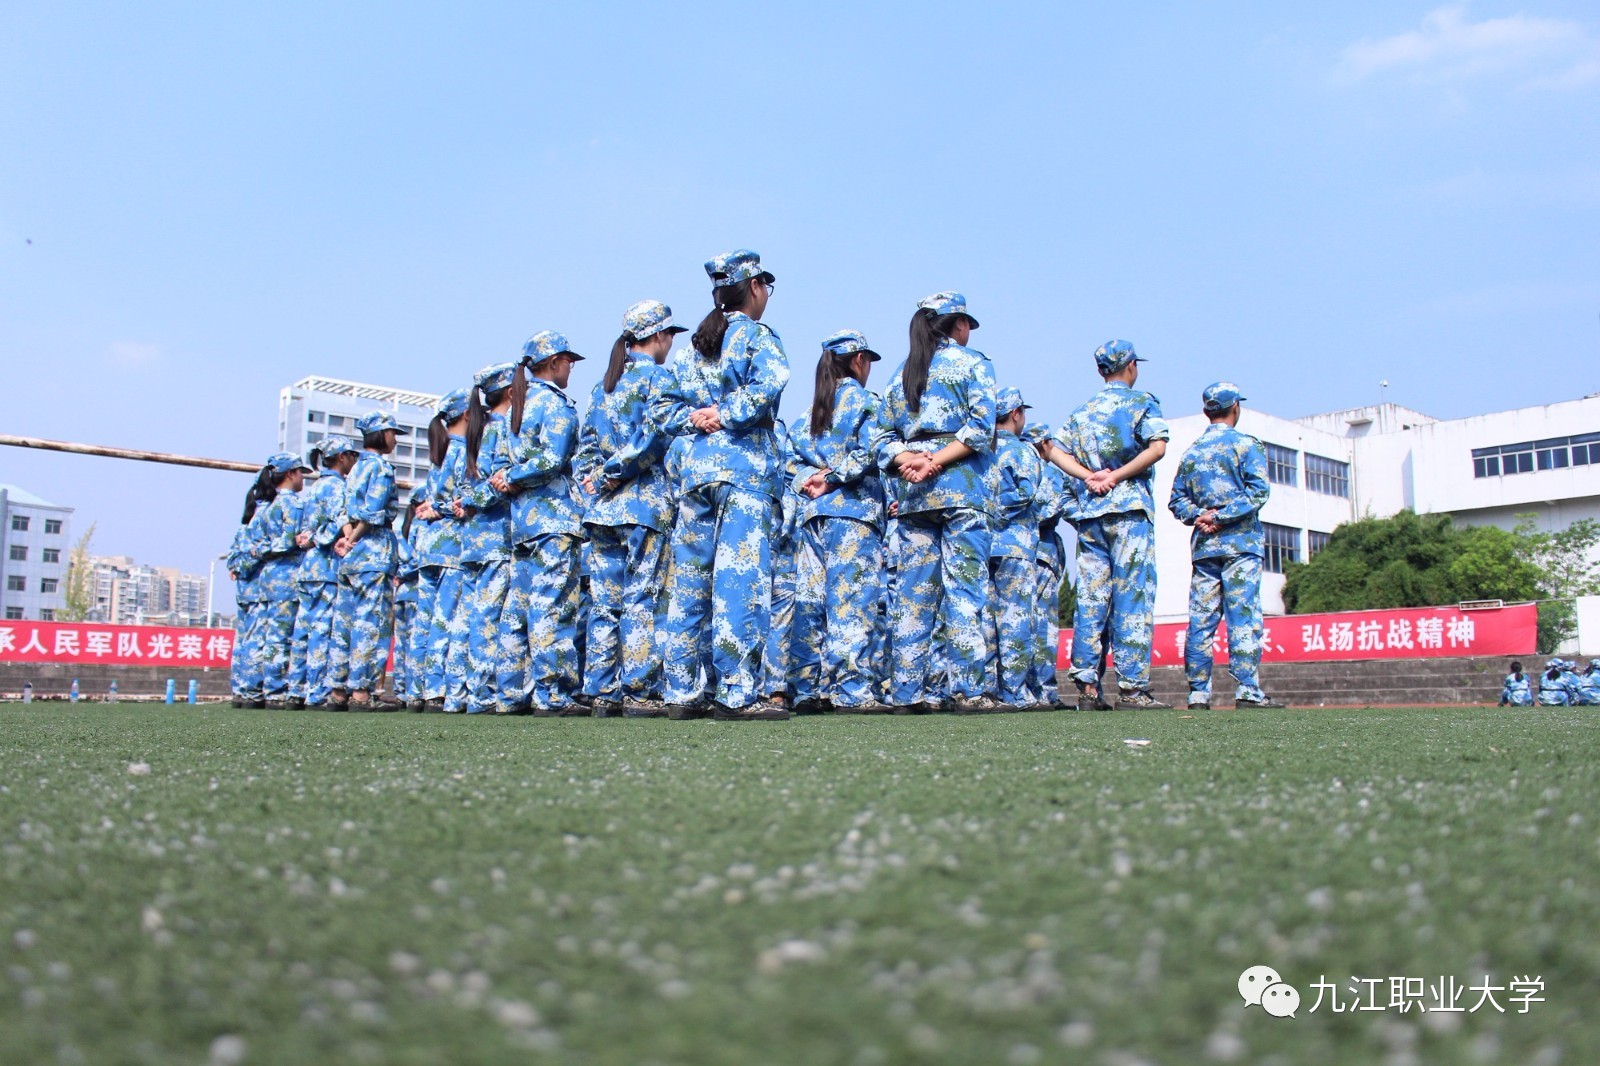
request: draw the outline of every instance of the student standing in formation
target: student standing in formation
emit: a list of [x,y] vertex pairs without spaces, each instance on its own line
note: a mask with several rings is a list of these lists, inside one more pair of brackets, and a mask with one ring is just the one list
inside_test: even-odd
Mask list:
[[340,535],[340,520],[345,510],[346,478],[358,458],[355,442],[338,434],[323,438],[311,452],[310,466],[324,471],[304,494],[300,525],[294,542],[303,551],[296,580],[298,604],[291,646],[291,708],[324,708],[332,692],[330,666],[340,561],[333,548]]
[[1020,439],[1028,408],[1019,390],[1008,386],[997,391],[997,444],[992,476],[995,484],[989,574],[992,589],[988,619],[992,636],[993,689],[997,702],[1007,710],[1033,709],[1038,701],[1029,693],[1036,654],[1038,519],[1034,508],[1042,476],[1042,465],[1037,450]]
[[1099,347],[1093,355],[1105,387],[1072,413],[1057,433],[1049,459],[1068,475],[1083,481],[1086,492],[1080,492],[1077,549],[1078,578],[1072,659],[1072,669],[1081,711],[1104,706],[1099,680],[1108,633],[1120,691],[1115,707],[1133,709],[1166,709],[1149,694],[1153,611],[1156,583],[1152,482],[1154,465],[1165,453],[1169,432],[1156,397],[1135,389],[1141,361],[1130,342],[1115,339]]
[[651,408],[671,386],[671,374],[664,366],[676,334],[687,331],[674,323],[669,306],[649,299],[629,307],[623,317],[621,334],[613,344],[606,373],[593,390],[581,431],[575,469],[590,497],[584,518],[589,540],[590,609],[587,624],[583,693],[590,698],[596,718],[621,713],[634,717],[664,717],[666,708],[656,697],[661,662],[655,650],[657,598],[663,586],[673,502],[663,465],[671,438],[651,419]]
[[786,707],[790,705],[791,678],[794,662],[791,647],[796,606],[797,550],[800,497],[795,485],[800,472],[786,423],[781,419],[774,419],[774,428],[779,454],[783,457],[779,494],[772,536],[773,573],[770,620],[763,658],[763,691],[772,703]]
[[[416,632],[413,641],[412,658],[421,668],[421,706],[414,695],[411,711],[443,712],[447,687],[446,665],[452,646],[452,625],[457,623],[462,602],[463,574],[461,563],[462,524],[452,509],[465,477],[464,437],[471,390],[463,388],[452,391],[439,399],[428,429],[430,470],[415,517],[423,524],[415,545],[420,565]],[[465,662],[465,624],[462,618],[458,627],[461,664]],[[460,703],[464,704],[464,677]]]
[[394,468],[386,457],[393,452],[399,426],[392,415],[376,410],[355,420],[363,448],[347,480],[342,533],[333,550],[343,560],[339,569],[340,587],[334,630],[334,690],[329,706],[344,702],[356,710],[398,710],[399,701],[380,694],[390,647],[393,591],[392,579],[396,571],[395,537],[392,527],[398,507]]
[[776,411],[790,372],[778,336],[761,322],[775,283],[755,252],[743,249],[717,256],[704,265],[713,285],[714,307],[693,334],[693,349],[673,359],[673,385],[659,405],[654,419],[674,435],[690,438],[673,541],[674,577],[666,623],[665,694],[672,718],[703,716],[700,667],[709,661],[713,717],[726,720],[788,719],[789,710],[759,699],[765,641],[770,623],[772,567],[771,536],[783,467],[774,432]]
[[226,558],[226,564],[230,577],[234,581],[237,610],[234,642],[230,668],[230,684],[235,708],[262,706],[261,684],[255,647],[258,637],[254,627],[260,626],[262,597],[258,585],[259,562],[250,552],[258,503],[257,486],[252,484],[246,495],[241,521],[235,533]]
[[800,583],[807,592],[797,599],[794,623],[802,668],[796,671],[796,710],[809,702],[828,702],[839,714],[884,714],[890,709],[880,701],[877,648],[881,643],[885,508],[883,484],[875,458],[879,400],[866,387],[872,364],[881,358],[858,331],[843,330],[824,339],[816,373],[813,403],[803,420],[796,423],[792,441],[801,463],[816,470],[800,486],[805,499],[800,534]]
[[578,437],[577,408],[565,392],[573,364],[584,357],[571,350],[565,335],[549,330],[536,333],[524,346],[524,362],[531,376],[522,408],[510,417],[508,438],[510,465],[492,475],[493,489],[511,498],[513,554],[512,591],[503,623],[501,654],[504,659],[526,658],[525,681],[510,703],[514,709],[543,716],[588,713],[574,698],[579,689],[580,671],[576,642],[578,618],[582,508],[571,476]]
[[310,469],[295,453],[279,452],[270,457],[258,477],[257,497],[266,505],[258,510],[251,552],[252,560],[259,565],[257,587],[262,598],[261,623],[255,644],[256,661],[254,669],[261,679],[260,697],[251,692],[251,702],[261,699],[266,707],[277,709],[287,706],[289,674],[289,653],[298,601],[295,583],[300,551],[294,539],[299,526],[304,476]]
[[1182,456],[1174,480],[1168,508],[1175,517],[1194,528],[1191,541],[1192,565],[1185,657],[1189,709],[1210,707],[1214,633],[1225,612],[1231,673],[1237,684],[1236,708],[1280,708],[1286,705],[1269,698],[1261,689],[1259,678],[1263,623],[1260,591],[1264,542],[1259,515],[1270,495],[1265,452],[1259,440],[1237,430],[1243,398],[1237,386],[1229,382],[1217,382],[1203,390],[1202,403],[1210,425]]
[[409,707],[412,702],[421,699],[421,659],[413,659],[411,653],[414,636],[418,625],[418,605],[420,594],[420,562],[416,549],[416,539],[422,525],[414,518],[424,494],[424,486],[418,484],[410,491],[400,532],[396,539],[396,572],[394,586],[394,625],[392,684],[393,697],[399,702]]
[[927,680],[935,661],[933,642],[936,618],[942,621],[942,641],[947,647],[947,685],[956,713],[986,713],[998,706],[985,695],[986,642],[984,620],[991,538],[988,511],[992,499],[989,472],[995,448],[995,374],[987,356],[965,345],[977,323],[960,293],[940,292],[922,300],[910,322],[910,354],[889,385],[879,417],[879,466],[898,477],[899,567],[895,616],[892,620],[894,671],[892,703],[909,714],[928,709]]
[[[1062,708],[1057,685],[1057,669],[1059,634],[1059,597],[1065,562],[1065,546],[1058,529],[1064,517],[1070,524],[1073,495],[1068,491],[1064,473],[1045,460],[1041,465],[1041,479],[1034,503],[1034,517],[1038,524],[1038,547],[1035,558],[1036,576],[1034,626],[1035,663],[1030,683],[1032,697],[1049,707]],[[1025,427],[1022,436],[1044,460],[1048,455],[1049,428],[1043,423],[1031,423]]]
[[504,495],[493,487],[493,476],[510,465],[510,420],[514,414],[519,421],[527,387],[518,362],[492,364],[478,372],[469,408],[465,444],[465,477],[451,511],[465,522],[461,558],[464,569],[465,662],[447,668],[464,686],[465,708],[451,703],[447,694],[446,711],[464,710],[468,713],[511,713],[525,684],[526,650],[508,659],[502,652],[502,620],[511,584],[511,511]]
[[1532,706],[1534,701],[1531,681],[1523,672],[1523,664],[1519,661],[1513,661],[1510,665],[1510,673],[1505,677],[1499,701],[1499,706]]

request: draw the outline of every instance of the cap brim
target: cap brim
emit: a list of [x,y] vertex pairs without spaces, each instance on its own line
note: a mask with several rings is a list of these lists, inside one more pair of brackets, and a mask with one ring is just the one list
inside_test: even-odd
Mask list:
[[969,324],[970,328],[975,329],[980,328],[980,323],[975,317],[965,312],[959,312],[965,317]]
[[667,327],[662,331],[670,334],[676,334],[690,331],[688,327],[684,327],[679,325],[673,325],[668,327]]
[[876,362],[881,361],[882,357],[879,353],[869,348],[861,349],[857,354],[864,354],[869,356],[870,361]]

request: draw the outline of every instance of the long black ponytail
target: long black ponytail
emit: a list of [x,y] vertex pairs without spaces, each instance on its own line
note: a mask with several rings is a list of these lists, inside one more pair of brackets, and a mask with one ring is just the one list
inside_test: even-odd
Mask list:
[[856,354],[839,355],[824,350],[817,363],[814,392],[810,413],[810,433],[814,439],[833,428],[836,397],[838,384],[848,373],[849,364]]
[[710,359],[720,358],[723,342],[727,328],[726,314],[740,309],[745,306],[751,296],[751,287],[756,278],[748,278],[730,286],[713,288],[714,307],[701,322],[692,336],[692,346],[704,357]]
[[513,372],[512,381],[509,387],[511,399],[510,422],[511,432],[515,435],[521,432],[528,389],[527,371],[524,363],[519,363]]
[[630,348],[639,341],[629,332],[624,330],[612,345],[607,369],[602,381],[603,392],[611,394],[619,382],[628,365],[628,355]]
[[942,341],[949,338],[956,322],[962,317],[957,313],[940,316],[930,309],[920,307],[912,317],[909,329],[909,353],[902,374],[902,382],[908,406],[912,412],[919,412],[921,399],[926,388],[932,357]]
[[436,414],[430,422],[428,428],[428,443],[430,464],[435,468],[442,467],[446,458],[449,442],[449,435],[447,425],[443,414]]
[[248,525],[253,519],[259,505],[262,480],[269,468],[264,467],[256,482],[251,485],[246,494],[241,520],[241,525]]
[[[465,445],[468,477],[473,480],[478,479],[478,454],[491,409],[499,404],[506,395],[506,389],[483,393],[480,400],[480,389],[473,388],[468,409]],[[522,380],[520,368],[513,379],[512,389],[517,382]],[[515,412],[520,422],[520,410]],[[523,388],[525,393],[526,386],[524,381]]]

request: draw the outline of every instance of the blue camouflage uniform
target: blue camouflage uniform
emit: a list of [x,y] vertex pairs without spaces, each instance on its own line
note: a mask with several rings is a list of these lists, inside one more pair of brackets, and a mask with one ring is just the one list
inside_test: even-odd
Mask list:
[[[1057,671],[1059,636],[1059,595],[1065,563],[1065,544],[1058,530],[1062,519],[1069,520],[1074,497],[1066,488],[1066,475],[1052,464],[1041,462],[1041,479],[1034,500],[1034,517],[1038,525],[1038,546],[1036,557],[1034,631],[1035,663],[1030,683],[1030,693],[1036,700],[1053,705],[1058,702]],[[1044,423],[1031,423],[1024,428],[1023,439],[1034,447],[1050,438],[1049,429]]]
[[[1142,692],[1149,688],[1156,578],[1151,467],[1137,477],[1119,483],[1104,495],[1095,495],[1082,486],[1075,486],[1078,501],[1077,554],[1078,577],[1072,660],[1073,679],[1092,688],[1097,687],[1109,632],[1110,655],[1124,693]],[[1107,382],[1097,394],[1074,411],[1056,433],[1055,442],[1090,471],[1118,469],[1137,457],[1153,441],[1170,439],[1157,398],[1120,382]],[[1102,374],[1114,373],[1137,359],[1132,344],[1118,340],[1102,345],[1094,355]]]
[[[1214,511],[1221,528],[1215,533],[1193,532],[1191,540],[1192,572],[1184,662],[1191,704],[1207,703],[1210,699],[1214,636],[1220,619],[1226,617],[1230,672],[1237,684],[1236,699],[1258,701],[1266,699],[1259,682],[1263,624],[1260,587],[1265,543],[1259,516],[1270,495],[1265,451],[1259,440],[1223,423],[1212,423],[1184,453],[1177,468],[1168,508],[1177,519],[1192,527],[1202,514]],[[1205,389],[1202,405],[1208,414],[1224,413],[1243,398],[1233,384],[1221,381]]]
[[[998,701],[1010,707],[1027,707],[1037,702],[1030,690],[1037,653],[1036,611],[1038,534],[1036,500],[1043,474],[1038,451],[1015,433],[1002,430],[997,435],[995,460],[991,468],[994,501],[991,512],[991,543],[989,563],[990,601],[986,613],[990,667],[988,685]],[[1026,405],[1019,390],[1010,386],[997,390],[996,410],[997,420]]]
[[1502,706],[1531,706],[1534,702],[1532,683],[1528,675],[1513,673],[1505,676],[1499,703]]
[[[459,499],[469,511],[463,529],[461,560],[464,572],[465,660],[455,699],[447,691],[445,711],[475,713],[508,713],[513,710],[526,685],[525,652],[507,658],[502,651],[503,617],[510,591],[512,567],[511,508],[506,496],[491,486],[491,477],[511,465],[511,430],[507,414],[490,411],[485,420],[476,461],[478,478],[465,481]],[[485,368],[475,377],[475,386],[486,395],[509,389],[519,364],[505,361]]]
[[[326,703],[332,688],[330,666],[340,561],[332,549],[340,534],[339,521],[344,512],[345,478],[329,466],[304,492],[299,531],[311,539],[303,553],[296,578],[298,605],[291,647],[290,693],[315,707]],[[355,441],[336,435],[324,438],[316,448],[324,462],[356,450]]]
[[[892,620],[893,668],[892,703],[908,708],[930,699],[929,676],[938,669],[935,636],[936,618],[941,627],[937,644],[945,648],[948,693],[976,700],[985,695],[986,638],[984,616],[989,584],[991,482],[989,476],[995,448],[995,374],[985,354],[945,339],[933,354],[918,411],[910,408],[904,388],[904,363],[892,377],[879,413],[878,464],[887,475],[895,472],[893,461],[903,450],[934,452],[956,440],[975,452],[931,479],[914,484],[896,477],[895,493],[899,501],[898,593]],[[918,305],[939,315],[968,313],[963,295],[945,291],[926,298]]]
[[[665,531],[668,543],[665,550],[661,584],[655,596],[655,653],[658,663],[664,663],[667,651],[666,619],[669,612],[676,570],[671,544],[681,500],[685,466],[690,446],[689,437],[671,437],[662,463],[663,481],[666,498],[667,525]],[[705,647],[705,660],[690,667],[697,677],[707,676],[710,670],[709,647]],[[664,699],[664,670],[658,670],[653,696]],[[685,349],[676,354],[682,358],[693,358]],[[704,686],[697,683],[697,690]]]
[[[298,601],[295,583],[301,552],[294,539],[299,528],[303,496],[300,492],[279,491],[271,503],[257,509],[248,556],[257,565],[256,586],[263,602],[257,612],[261,621],[254,635],[252,674],[260,677],[261,695],[251,692],[250,697],[277,701],[289,698],[290,650]],[[310,469],[293,453],[284,452],[273,455],[268,461],[276,476]]]
[[[753,706],[760,696],[764,648],[770,623],[772,568],[771,538],[784,465],[774,431],[777,408],[790,373],[779,337],[767,326],[737,311],[725,313],[727,327],[719,357],[707,358],[692,348],[675,353],[672,363],[673,383],[651,412],[653,420],[675,436],[689,438],[677,517],[672,537],[673,583],[665,624],[664,697],[668,703],[683,706],[697,703],[702,693],[698,667],[709,660],[708,680],[716,702],[735,711]],[[767,275],[754,252],[741,250],[715,258],[705,265],[716,287]],[[690,422],[691,413],[703,407],[716,407],[722,428],[701,434]]]
[[1568,706],[1574,704],[1576,695],[1563,659],[1552,659],[1539,679],[1537,703],[1542,706]]
[[[396,538],[396,572],[394,594],[394,626],[392,684],[395,697],[403,701],[421,700],[422,657],[412,657],[417,640],[417,630],[427,623],[420,621],[421,581],[422,560],[416,546],[422,524],[412,516],[407,534]],[[424,496],[426,485],[417,485],[409,493],[408,506],[414,508]]]
[[[333,630],[332,685],[337,689],[374,693],[382,686],[391,642],[393,579],[397,566],[396,539],[392,526],[399,508],[395,472],[388,458],[374,451],[362,450],[347,480],[342,524],[365,523],[365,532],[353,543],[339,566],[339,591]],[[395,418],[386,412],[375,411],[356,419],[356,429],[364,435],[398,428]]]
[[800,472],[786,425],[781,419],[775,419],[775,433],[784,462],[781,492],[771,536],[773,567],[770,620],[763,655],[763,693],[786,699],[791,695],[791,673],[793,666],[791,644],[796,606],[797,565],[801,500],[795,484]]
[[450,434],[443,462],[431,471],[426,487],[427,497],[438,517],[430,523],[427,557],[438,572],[433,598],[424,671],[425,698],[436,708],[454,712],[466,709],[467,617],[468,609],[466,573],[462,560],[468,518],[454,514],[453,505],[463,497],[468,485],[464,436]]
[[[502,633],[502,657],[526,658],[525,681],[516,703],[541,712],[559,712],[571,707],[579,689],[581,672],[577,650],[582,504],[572,477],[573,459],[578,443],[578,414],[574,402],[554,383],[535,377],[530,380],[520,431],[509,438],[511,463],[505,472],[511,487],[513,580]],[[560,333],[542,330],[525,343],[525,358],[531,368],[539,368],[559,354],[582,360]]]
[[1577,706],[1589,705],[1594,702],[1592,691],[1584,676],[1577,672],[1578,663],[1568,660],[1562,660],[1561,668],[1563,680],[1567,687],[1570,705]]
[[1576,676],[1583,689],[1583,705],[1595,705],[1600,704],[1600,659],[1591,659],[1585,672]]
[[[796,700],[825,699],[846,710],[881,701],[884,558],[883,540],[886,511],[883,481],[876,461],[879,399],[854,377],[843,374],[835,387],[832,424],[813,436],[810,411],[795,423],[791,441],[805,471],[824,471],[828,491],[815,499],[801,497],[800,592],[797,596],[794,622],[797,668],[794,673]],[[823,357],[847,362],[863,352],[875,363],[881,359],[858,331],[843,330],[822,341]]]
[[[652,419],[651,408],[672,386],[672,373],[643,353],[630,350],[628,364],[610,394],[597,382],[582,426],[575,464],[576,477],[594,484],[583,519],[589,536],[589,601],[583,694],[610,702],[653,700],[659,686],[661,658],[655,653],[657,601],[666,585],[665,574],[674,500],[665,469],[665,457],[672,438]],[[653,300],[632,305],[624,315],[623,330],[638,343],[662,333],[683,331],[672,322],[670,308]]]
[[252,558],[249,550],[253,523],[243,523],[236,530],[226,557],[226,566],[235,583],[236,614],[234,643],[230,667],[230,687],[234,697],[241,700],[258,698],[261,692],[261,679],[255,669],[259,661],[255,656],[254,641],[256,636],[251,627],[259,624],[261,597],[257,582],[260,563]]

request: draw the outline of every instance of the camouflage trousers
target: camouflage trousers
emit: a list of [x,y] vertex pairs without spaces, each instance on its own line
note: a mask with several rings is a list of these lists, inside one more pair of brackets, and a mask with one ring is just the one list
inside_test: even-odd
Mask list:
[[1037,656],[1030,686],[1034,698],[1050,703],[1058,701],[1057,666],[1059,650],[1059,593],[1062,576],[1053,566],[1036,562],[1035,566],[1037,582],[1035,596],[1034,639]]
[[759,699],[765,642],[770,624],[773,560],[770,539],[776,505],[771,497],[721,482],[686,489],[681,496],[672,540],[673,582],[665,623],[663,694],[668,703],[691,704],[700,700],[702,670],[716,700],[731,709],[748,707]]
[[525,678],[511,703],[530,705],[534,708],[558,710],[571,705],[580,685],[580,657],[577,649],[581,538],[575,535],[552,533],[518,545],[513,562],[511,585],[502,622],[501,651],[503,661],[516,664]]
[[1185,643],[1185,669],[1191,699],[1210,697],[1214,639],[1220,618],[1226,617],[1230,673],[1237,683],[1236,698],[1263,699],[1259,681],[1259,665],[1262,648],[1263,622],[1260,591],[1263,560],[1256,555],[1194,559],[1189,598],[1189,620]]
[[1011,706],[1024,706],[1035,701],[1030,685],[1037,656],[1035,599],[1037,587],[1036,566],[1031,559],[1000,557],[990,559],[991,596],[985,615],[989,637],[986,676],[988,689],[1001,702]]
[[331,686],[329,669],[333,637],[332,633],[338,588],[337,582],[308,582],[297,585],[298,603],[290,651],[289,692],[313,705],[327,702]]
[[1154,528],[1151,519],[1143,512],[1124,512],[1081,521],[1078,527],[1077,553],[1078,580],[1072,656],[1073,678],[1097,687],[1108,634],[1112,661],[1123,691],[1143,690],[1149,687],[1156,582]]
[[796,607],[798,549],[795,544],[773,549],[773,571],[770,621],[763,654],[763,693],[788,698],[792,691],[792,674],[795,664],[792,648]]
[[391,683],[393,697],[403,701],[409,700],[411,688],[417,670],[410,654],[411,639],[417,624],[417,601],[413,598],[399,599],[398,594],[394,602],[393,623],[393,659]]
[[259,603],[252,601],[237,602],[234,644],[230,666],[230,686],[233,696],[241,698],[255,698],[260,695],[262,688],[261,679],[258,669],[259,663],[254,659],[257,634],[253,628],[259,626],[261,613]]
[[[381,571],[341,572],[333,631],[334,635],[330,684],[335,688],[372,693],[383,685],[386,665],[390,651],[392,618],[392,583],[389,574]],[[346,671],[341,679],[340,666]]]
[[467,658],[468,572],[463,566],[440,567],[430,620],[427,658],[424,666],[426,699],[443,699],[445,711],[456,712],[465,711],[467,699],[466,680]]
[[285,700],[289,695],[290,650],[298,604],[298,597],[293,581],[294,563],[290,560],[269,560],[262,565],[262,576],[259,583],[266,598],[257,609],[259,619],[255,627],[255,638],[252,644],[254,672],[260,679],[260,698]]
[[[893,675],[891,702],[905,707],[930,698],[930,678],[942,663],[945,675],[944,690],[953,695],[976,699],[984,695],[987,646],[983,613],[989,590],[988,567],[991,538],[987,515],[973,508],[964,507],[902,515],[899,520],[900,551],[896,608],[892,621]],[[935,646],[936,623],[940,628],[939,648]]]
[[[433,615],[442,569],[435,566],[427,566],[419,569],[417,577],[416,600],[406,645],[407,683],[404,699],[419,701],[426,699],[428,694],[428,665],[432,639]],[[396,695],[401,695],[397,688]]]
[[822,516],[811,519],[801,530],[794,626],[794,694],[797,699],[827,698],[837,706],[852,707],[880,699],[884,579],[882,535],[869,523],[845,517]]
[[666,534],[644,525],[601,526],[589,525],[589,611],[586,628],[585,664],[582,691],[588,696],[614,700],[651,698],[659,683],[660,658],[656,651],[656,620],[658,596],[663,584],[669,540]]
[[[464,566],[465,664],[465,708],[466,713],[502,713],[512,710],[526,688],[527,647],[508,650],[506,609],[511,588],[513,565],[509,557]],[[447,701],[446,710],[453,709]]]

